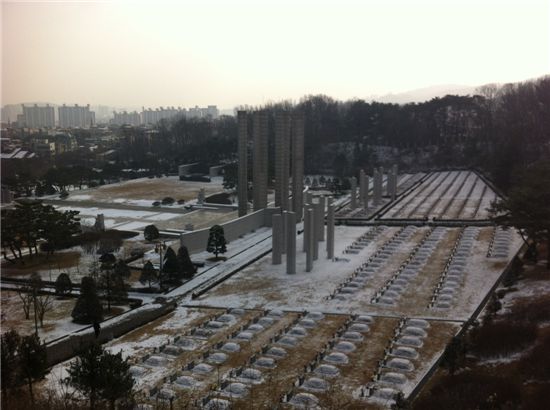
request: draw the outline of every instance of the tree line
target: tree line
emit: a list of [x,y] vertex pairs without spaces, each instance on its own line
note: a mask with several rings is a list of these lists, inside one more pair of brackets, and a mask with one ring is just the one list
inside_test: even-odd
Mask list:
[[[421,103],[399,104],[371,102],[360,99],[341,101],[322,95],[305,96],[296,105],[286,101],[250,108],[265,109],[269,115],[269,155],[274,153],[274,115],[281,110],[299,110],[305,114],[305,161],[306,173],[334,172],[339,177],[355,175],[360,168],[370,169],[387,161],[395,162],[410,156],[408,163],[402,160],[401,169],[406,169],[453,166],[479,167],[490,173],[502,189],[508,189],[517,170],[548,154],[550,138],[550,77],[546,76],[536,80],[499,86],[487,85],[479,88],[477,95],[467,96],[449,95]],[[27,194],[37,187],[38,193],[62,190],[68,185],[96,184],[109,179],[124,177],[123,168],[147,168],[152,176],[177,171],[177,166],[182,163],[201,162],[211,164],[236,160],[237,142],[237,125],[235,117],[223,116],[216,120],[188,119],[162,120],[153,131],[139,127],[122,127],[117,132],[118,139],[111,146],[117,150],[111,162],[107,162],[73,153],[65,153],[55,160],[57,169],[70,168],[75,172],[44,171],[33,179],[23,172],[9,174],[6,182],[11,186],[25,185]],[[386,147],[391,156],[380,152],[380,147]],[[88,171],[94,167],[100,167],[101,171]],[[269,170],[273,174],[273,163]]]
[[[42,391],[36,392],[34,386],[35,382],[44,378],[48,374],[47,349],[36,334],[28,335],[21,335],[12,329],[1,335],[1,374],[2,408],[38,408],[81,408],[81,406],[75,406],[72,395],[65,395],[54,394],[54,398],[46,396]],[[123,359],[121,352],[114,354],[107,351],[95,342],[86,346],[82,346],[77,356],[69,365],[67,370],[68,376],[61,380],[61,384],[70,388],[82,395],[78,402],[83,399],[88,402],[90,409],[104,408],[103,402],[114,410],[117,404],[122,408],[133,408],[134,381],[130,371],[130,364],[127,359]],[[28,398],[20,394],[23,385],[28,388]]]
[[[74,235],[80,232],[80,223],[77,217],[79,211],[59,211],[50,205],[43,205],[40,201],[27,200],[16,203],[14,208],[2,208],[1,213],[1,229],[3,257],[11,262],[18,261],[24,264],[23,255],[23,249],[26,248],[31,259],[39,253],[38,243],[42,241],[39,249],[47,255],[51,255],[56,250],[68,245]],[[12,257],[8,256],[8,250]]]

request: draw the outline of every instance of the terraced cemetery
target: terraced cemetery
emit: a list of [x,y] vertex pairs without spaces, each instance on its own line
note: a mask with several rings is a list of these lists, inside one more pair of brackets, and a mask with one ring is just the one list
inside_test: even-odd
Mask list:
[[[122,351],[132,362],[131,370],[137,384],[141,410],[171,403],[175,408],[238,409],[268,408],[383,408],[391,405],[400,392],[406,397],[415,393],[441,355],[446,345],[467,320],[475,318],[487,297],[523,243],[518,234],[494,227],[488,220],[488,207],[497,194],[474,171],[448,171],[399,176],[397,199],[385,198],[381,204],[354,212],[344,201],[338,213],[343,219],[335,230],[335,258],[330,260],[321,249],[311,272],[305,272],[305,254],[299,251],[296,256],[296,275],[287,275],[284,264],[272,265],[271,252],[260,256],[215,286],[199,294],[181,293],[176,295],[179,307],[172,313],[107,344],[112,352]],[[62,376],[68,364],[64,363],[55,367],[49,383]],[[351,216],[357,223],[345,222]],[[196,288],[203,283],[198,276]]]

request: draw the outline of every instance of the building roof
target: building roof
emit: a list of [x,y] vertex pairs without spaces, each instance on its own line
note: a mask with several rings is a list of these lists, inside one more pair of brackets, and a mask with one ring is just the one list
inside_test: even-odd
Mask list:
[[4,152],[0,154],[0,159],[18,159],[33,158],[36,156],[34,152],[23,150],[20,148],[18,148],[10,152]]

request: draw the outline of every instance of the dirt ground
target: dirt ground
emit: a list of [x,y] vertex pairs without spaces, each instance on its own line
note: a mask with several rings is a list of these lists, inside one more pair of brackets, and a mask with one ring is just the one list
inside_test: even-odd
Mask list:
[[93,189],[79,191],[74,195],[90,195],[89,201],[108,202],[116,199],[123,198],[134,200],[161,200],[165,197],[173,197],[176,201],[183,198],[185,201],[196,199],[200,189],[204,187],[206,196],[223,191],[221,179],[215,179],[210,183],[204,182],[180,181],[178,177],[164,177],[162,178],[143,178],[134,180],[126,181],[122,183],[106,185]]

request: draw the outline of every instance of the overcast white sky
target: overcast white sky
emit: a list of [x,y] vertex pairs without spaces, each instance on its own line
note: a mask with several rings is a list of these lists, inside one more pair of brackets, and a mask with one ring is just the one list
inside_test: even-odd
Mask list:
[[550,0],[495,1],[413,1],[396,0],[362,1],[203,1],[10,2],[2,1],[2,104],[30,101],[46,101],[56,103],[104,104],[120,106],[184,106],[214,104],[226,109],[240,104],[257,104],[284,99],[298,100],[302,95],[323,93],[341,99],[362,98],[441,84],[479,85],[484,83],[519,81],[550,73]]

